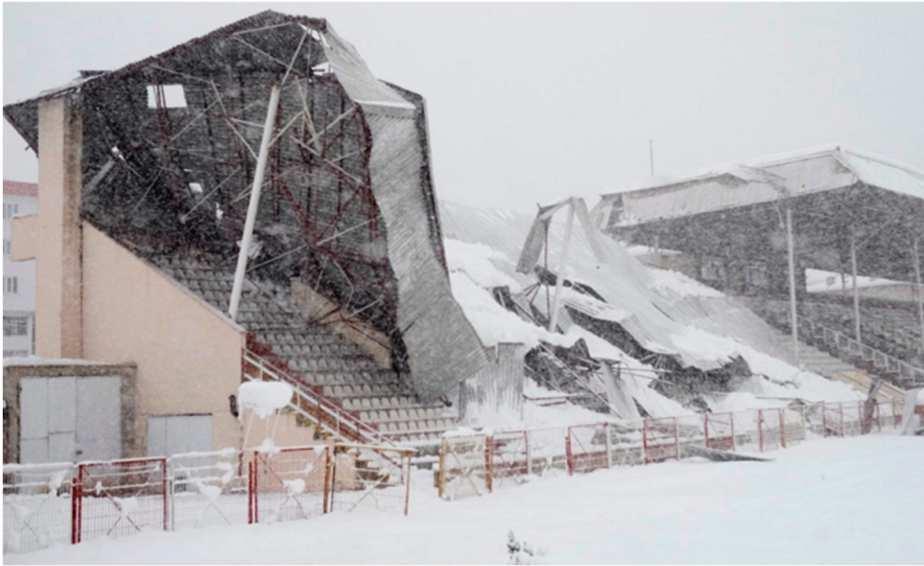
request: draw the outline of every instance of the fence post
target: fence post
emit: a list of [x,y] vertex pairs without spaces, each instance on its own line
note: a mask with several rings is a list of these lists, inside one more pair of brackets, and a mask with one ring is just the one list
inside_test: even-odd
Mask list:
[[780,438],[780,443],[782,448],[786,448],[786,443],[785,420],[785,409],[781,408],[779,410],[779,416]]
[[881,432],[882,429],[881,424],[881,417],[880,404],[877,402],[875,406],[875,418],[877,430],[877,432]]
[[485,450],[484,454],[485,462],[485,485],[488,493],[493,493],[493,436],[485,436]]
[[822,426],[823,430],[822,431],[823,436],[828,436],[827,417],[826,405],[824,401],[821,402],[822,420]]
[[252,459],[247,466],[248,473],[247,478],[248,511],[248,524],[254,524],[254,496],[255,498],[254,489],[254,468],[253,470],[254,463]]
[[574,469],[573,455],[572,451],[571,432],[571,426],[566,429],[565,441],[565,445],[566,467],[568,475],[573,475]]
[[704,415],[704,444],[705,448],[709,449],[709,414],[707,411]]
[[446,457],[447,441],[445,438],[441,440],[440,446],[438,464],[439,467],[438,471],[437,480],[438,497],[443,498],[445,494],[445,490],[446,470],[445,471]]
[[646,465],[649,461],[648,452],[648,440],[647,436],[648,430],[648,418],[644,418],[643,421],[642,439],[643,441],[643,461]]
[[673,418],[674,424],[674,429],[675,451],[675,459],[680,460],[679,437],[679,420],[678,416]]
[[610,427],[610,422],[604,423],[605,440],[606,460],[606,464],[608,469],[612,467],[612,452],[611,448]]
[[411,482],[411,458],[410,454],[406,454],[404,459],[406,463],[405,484],[405,494],[404,511],[404,515],[407,516],[409,512],[410,480]]
[[322,510],[324,514],[328,513],[330,509],[330,497],[332,481],[332,469],[331,446],[326,444],[324,451],[324,466],[323,491],[323,505]]
[[839,410],[840,432],[840,436],[846,437],[846,432],[844,422],[844,413],[843,408],[844,404],[842,401],[839,405]]
[[757,417],[759,447],[759,451],[762,452],[764,451],[763,433],[763,409],[758,409],[758,413]]
[[163,493],[162,497],[163,505],[163,531],[169,531],[169,520],[170,516],[168,491],[167,468],[167,462],[166,458],[161,458],[162,472],[162,489]]
[[524,436],[525,452],[526,460],[526,474],[527,476],[531,475],[531,465],[532,461],[529,440],[528,430],[523,430]]
[[71,544],[77,544],[80,542],[81,526],[81,509],[83,469],[82,464],[78,466],[78,472],[71,489],[72,493],[71,498]]
[[734,412],[729,412],[730,425],[731,439],[731,451],[735,453],[736,447],[736,441],[734,427]]

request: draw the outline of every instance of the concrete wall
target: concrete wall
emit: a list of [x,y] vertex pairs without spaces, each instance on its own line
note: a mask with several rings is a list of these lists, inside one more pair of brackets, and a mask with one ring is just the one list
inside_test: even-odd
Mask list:
[[89,224],[83,223],[83,307],[84,353],[87,358],[109,362],[133,362],[137,363],[136,432],[139,453],[145,453],[147,417],[153,415],[212,414],[214,448],[239,447],[242,437],[241,426],[230,411],[229,395],[235,394],[241,379],[241,353],[244,342],[243,330],[221,313]]
[[39,260],[36,267],[36,279],[43,282],[36,292],[36,352],[39,356],[54,358],[81,358],[83,354],[82,344],[81,267],[80,193],[82,186],[81,164],[82,124],[76,106],[70,98],[57,98],[44,101],[39,105],[39,208],[38,227],[40,235],[37,248]]

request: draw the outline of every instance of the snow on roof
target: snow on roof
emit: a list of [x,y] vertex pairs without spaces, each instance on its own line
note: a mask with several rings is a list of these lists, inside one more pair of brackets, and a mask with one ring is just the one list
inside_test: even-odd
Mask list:
[[[839,273],[815,269],[806,269],[806,280],[808,292],[813,293],[835,291],[841,291],[842,287],[841,277]],[[887,279],[862,276],[857,276],[857,288],[863,288],[889,286],[901,285],[900,286],[910,285],[912,283]],[[853,283],[852,275],[846,275],[844,279],[844,284],[848,290],[852,289]]]
[[57,358],[46,358],[34,356],[26,357],[8,357],[3,359],[3,367],[25,367],[48,366],[68,366],[81,365],[85,366],[100,365],[113,365],[108,363],[81,359]]
[[924,171],[871,154],[834,145],[806,149],[749,160],[742,164],[736,163],[717,165],[690,175],[650,179],[601,196],[605,202],[622,196],[624,208],[624,224],[629,225],[660,218],[666,218],[772,201],[784,194],[799,195],[843,188],[859,182],[908,196],[924,199]]

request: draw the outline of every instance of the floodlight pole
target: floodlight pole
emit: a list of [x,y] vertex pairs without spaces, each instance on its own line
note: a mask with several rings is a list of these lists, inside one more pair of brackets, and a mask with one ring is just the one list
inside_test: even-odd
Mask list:
[[242,238],[240,242],[240,247],[228,312],[231,318],[236,321],[247,263],[261,192],[278,106],[280,95],[280,88],[278,82],[272,86],[261,143],[258,156]]
[[924,351],[924,287],[922,287],[922,273],[920,257],[920,248],[919,246],[920,238],[916,237],[913,241],[912,250],[912,258],[915,276],[915,293],[918,313],[921,330],[922,353]]
[[859,290],[857,278],[858,277],[856,241],[856,232],[852,230],[851,233],[850,244],[852,276],[853,305],[854,315],[854,322],[855,338],[858,344],[862,344],[861,333],[860,304]]
[[796,365],[801,368],[801,363],[799,349],[798,326],[798,320],[796,294],[795,255],[793,236],[793,232],[792,211],[791,207],[787,207],[786,214],[787,242],[788,260],[791,322],[793,349]]
[[558,271],[556,274],[556,287],[553,301],[552,310],[549,316],[549,323],[548,330],[554,333],[557,326],[562,291],[564,279],[564,272],[569,251],[575,212],[573,199],[569,199],[568,205],[569,209],[565,231],[565,237],[562,248]]

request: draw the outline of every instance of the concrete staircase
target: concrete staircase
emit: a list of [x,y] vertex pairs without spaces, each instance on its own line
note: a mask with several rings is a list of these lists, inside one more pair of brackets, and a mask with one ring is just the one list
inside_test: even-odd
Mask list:
[[[344,437],[354,442],[372,437],[412,445],[432,445],[444,431],[456,425],[456,411],[442,403],[423,403],[394,370],[380,368],[369,354],[326,326],[306,319],[292,301],[289,290],[270,282],[250,279],[246,282],[239,311],[238,323],[249,331],[248,353],[251,362],[264,365],[272,374],[296,387],[299,407],[307,420],[328,419],[327,427],[320,427],[322,434],[342,435],[350,427],[365,431],[366,435]],[[155,264],[178,283],[223,312],[227,312],[233,279],[233,268],[201,256],[194,258],[172,256],[154,259]]]
[[[788,332],[788,327],[780,328],[773,319],[768,319],[771,331],[769,335],[774,350],[773,354],[784,359],[794,365],[799,365],[803,368],[833,380],[844,382],[863,395],[867,395],[876,376],[866,370],[840,358],[834,356],[800,339],[799,344],[799,360],[797,364],[792,348],[792,336]],[[904,391],[888,382],[884,382],[877,393],[877,399],[881,402],[904,401]],[[755,309],[756,314],[761,314],[759,310]]]

